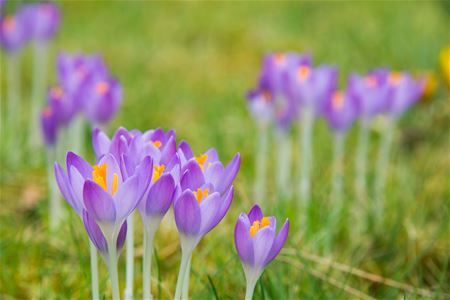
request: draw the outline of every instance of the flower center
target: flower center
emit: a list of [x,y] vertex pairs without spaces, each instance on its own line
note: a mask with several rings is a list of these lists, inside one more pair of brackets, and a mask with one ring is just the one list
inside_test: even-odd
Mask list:
[[[101,165],[95,165],[93,166],[94,170],[92,172],[93,181],[103,188],[104,190],[108,192],[107,185],[107,179],[106,181],[107,176],[106,175],[107,167],[106,163]],[[117,173],[113,173],[113,180],[111,190],[111,194],[113,195],[117,192],[118,184],[118,177]]]
[[264,217],[260,220],[258,220],[254,221],[250,228],[250,236],[252,237],[261,229],[269,225],[270,225],[270,220],[268,217]]
[[280,65],[284,63],[286,59],[286,55],[283,53],[276,53],[274,56],[274,58],[275,64]]
[[342,91],[336,91],[333,96],[332,101],[333,108],[337,110],[342,108],[342,107],[344,103],[344,95]]
[[399,72],[391,72],[389,75],[388,79],[388,83],[393,86],[398,86],[401,82],[403,77],[401,73]]
[[154,166],[154,169],[152,178],[152,182],[154,182],[158,180],[161,176],[163,173],[165,169],[165,165],[163,164],[159,165],[161,166]]
[[150,141],[150,143],[154,145],[156,148],[160,148],[162,144],[161,141],[157,140],[155,141]]
[[304,82],[309,76],[311,72],[311,69],[307,66],[300,66],[297,70],[297,75],[300,81],[300,82]]
[[377,78],[371,75],[370,76],[366,76],[364,79],[364,82],[366,86],[371,87],[375,87],[378,83]]
[[11,16],[8,16],[4,18],[3,23],[3,28],[7,31],[11,30],[16,26],[16,22],[15,18]]
[[49,106],[47,106],[43,109],[42,114],[45,118],[46,118],[50,117],[53,113],[53,109]]
[[103,95],[108,92],[109,88],[109,84],[107,82],[103,81],[98,83],[97,84],[95,88],[97,93],[101,95]]
[[272,100],[272,95],[270,91],[268,90],[263,90],[261,94],[262,94],[263,99],[265,103],[270,103]]
[[195,157],[195,159],[198,163],[202,171],[204,170],[204,165],[207,159],[208,159],[208,155],[206,154],[202,154],[202,155]]
[[54,100],[59,100],[61,99],[63,95],[63,91],[61,87],[57,86],[56,86],[52,88],[51,88],[50,92],[52,97],[56,99]]
[[207,188],[203,188],[205,189],[198,188],[196,192],[195,190],[193,193],[195,197],[199,204],[200,204],[203,199],[207,197],[208,197],[209,193],[209,189]]

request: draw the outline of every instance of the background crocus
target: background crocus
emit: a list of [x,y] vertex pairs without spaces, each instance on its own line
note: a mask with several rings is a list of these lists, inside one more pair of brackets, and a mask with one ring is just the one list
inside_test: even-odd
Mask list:
[[182,257],[179,275],[177,281],[175,299],[186,299],[188,295],[190,261],[193,251],[203,236],[211,230],[222,220],[229,208],[234,194],[232,183],[238,172],[240,165],[240,154],[236,154],[229,164],[225,168],[218,158],[217,151],[213,148],[199,156],[194,157],[190,148],[186,142],[181,142],[179,151],[182,164],[182,174],[180,185],[183,192],[174,202],[174,211],[175,221],[179,232],[182,251]]
[[386,171],[389,167],[389,159],[392,142],[398,118],[410,107],[419,100],[423,93],[425,86],[425,79],[416,80],[409,74],[405,72],[396,72],[392,71],[383,73],[385,83],[389,91],[383,111],[386,121],[386,125],[382,133],[377,160],[375,181],[374,186],[375,198],[373,202],[374,206],[374,211],[379,222],[382,219],[384,207],[383,200],[384,189],[387,175]]
[[21,9],[23,15],[26,21],[26,25],[29,37],[33,45],[33,69],[30,119],[29,123],[28,142],[29,149],[36,153],[35,149],[39,144],[37,123],[39,110],[42,105],[42,101],[45,91],[46,81],[48,49],[48,44],[58,31],[60,23],[60,11],[57,5],[49,2],[30,4],[24,5]]
[[276,232],[276,217],[264,217],[261,209],[258,205],[254,205],[248,214],[241,213],[236,223],[234,234],[235,246],[242,263],[247,283],[246,294],[245,299],[248,300],[252,299],[254,288],[265,267],[276,257],[284,245],[289,232],[289,222],[287,219],[277,234]]

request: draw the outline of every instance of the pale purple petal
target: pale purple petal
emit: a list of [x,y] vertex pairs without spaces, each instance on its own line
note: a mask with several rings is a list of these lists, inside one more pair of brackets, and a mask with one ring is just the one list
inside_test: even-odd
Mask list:
[[93,182],[89,180],[84,183],[83,196],[84,205],[86,210],[96,221],[103,222],[108,222],[113,223],[116,219],[116,210],[114,206],[113,200],[110,195],[103,190],[100,186]]
[[275,237],[275,231],[268,226],[266,226],[257,231],[253,237],[254,261],[254,266],[264,268],[266,260],[271,250]]
[[126,239],[127,229],[127,222],[125,221],[122,225],[119,232],[116,245],[118,251],[120,251],[123,247]]
[[234,234],[235,244],[238,254],[243,263],[250,265],[253,265],[254,257],[254,252],[252,240],[250,236],[250,224],[247,216],[243,213],[241,213],[236,223]]
[[178,230],[182,233],[188,235],[198,235],[200,230],[201,220],[201,215],[200,208],[197,201],[194,196],[190,190],[186,190],[174,204],[174,215]]
[[181,181],[181,187],[183,190],[188,189],[190,189],[194,191],[201,187],[205,182],[204,176],[202,171],[200,167],[196,161],[194,160],[190,160],[186,166],[186,170],[183,175]]
[[108,152],[111,144],[111,142],[107,135],[99,129],[95,128],[92,133],[92,142],[94,150],[96,157],[97,161],[99,159]]
[[203,199],[200,204],[201,216],[201,228],[200,230],[203,235],[207,233],[218,224],[221,220],[221,218],[217,218],[221,204],[221,198],[219,193],[214,193]]
[[94,219],[90,215],[87,211],[83,210],[82,213],[83,222],[86,230],[90,239],[96,247],[100,252],[105,255],[108,251],[107,244],[106,240],[100,228]]
[[144,207],[144,211],[141,212],[147,215],[155,215],[164,216],[170,207],[172,203],[173,196],[175,189],[175,182],[170,174],[165,174],[158,179],[152,186],[150,190],[146,199],[142,199],[145,201]]
[[221,181],[218,187],[217,188],[219,192],[222,192],[229,188],[235,178],[240,167],[240,155],[238,152],[233,158],[231,162],[228,164],[223,173],[223,176]]
[[77,213],[77,214],[81,216],[83,207],[82,202],[79,201],[83,198],[79,198],[79,199],[74,197],[68,176],[58,163],[55,163],[54,168],[56,180],[60,190],[63,196],[68,203]]
[[71,177],[70,170],[73,165],[80,173],[83,177],[84,178],[91,178],[93,169],[91,165],[88,163],[82,158],[76,154],[72,152],[68,152],[66,158],[66,166],[69,173],[69,177]]
[[117,214],[117,220],[122,220],[126,219],[137,206],[140,200],[141,200],[142,194],[139,190],[139,182],[138,177],[135,175],[126,180],[125,182],[118,187],[117,193],[113,196],[113,200],[116,208]]
[[284,224],[280,230],[274,241],[269,254],[266,259],[264,263],[264,265],[266,265],[272,261],[278,254],[284,245],[289,233],[289,222],[287,219]]

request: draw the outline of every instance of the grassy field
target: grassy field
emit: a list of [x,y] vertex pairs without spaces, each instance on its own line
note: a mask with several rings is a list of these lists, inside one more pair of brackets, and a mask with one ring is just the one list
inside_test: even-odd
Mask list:
[[[282,253],[266,270],[256,290],[255,299],[345,299],[354,298],[409,299],[424,298],[431,291],[430,298],[450,298],[450,259],[449,201],[450,197],[449,114],[448,90],[441,79],[436,92],[429,101],[418,104],[402,118],[396,130],[388,181],[384,219],[379,226],[367,226],[367,214],[340,216],[333,221],[339,229],[330,248],[324,247],[330,235],[327,225],[333,208],[330,204],[330,187],[332,140],[325,122],[321,120],[315,125],[311,207],[307,212],[310,222],[301,227],[296,199],[277,199],[271,163],[267,199],[252,199],[254,161],[255,125],[247,111],[244,94],[254,85],[264,53],[277,50],[307,51],[313,54],[316,64],[329,63],[339,66],[341,85],[351,71],[364,72],[372,68],[384,66],[402,70],[438,72],[438,53],[449,41],[449,8],[442,2],[261,2],[180,3],[144,2],[119,3],[69,1],[62,2],[63,26],[51,49],[50,79],[55,82],[54,57],[58,51],[100,52],[124,88],[124,104],[109,130],[111,134],[118,125],[143,130],[156,127],[175,128],[179,140],[186,139],[197,153],[215,146],[223,160],[228,161],[238,150],[242,156],[241,170],[235,183],[237,192],[228,215],[200,244],[192,260],[191,293],[192,299],[241,299],[245,291],[245,279],[233,242],[234,224],[239,213],[248,210],[254,202],[259,202],[265,211],[280,218],[289,217],[292,223],[290,236]],[[31,167],[26,157],[18,170],[8,166],[8,158],[3,156],[1,161],[0,248],[0,299],[89,299],[90,288],[88,238],[79,218],[67,208],[67,217],[58,233],[49,234],[47,223],[47,188],[44,163]],[[167,217],[156,237],[153,291],[155,298],[165,299],[173,296],[180,258],[178,236]],[[345,202],[349,211],[359,203],[353,192],[354,151],[357,129],[355,125],[347,141],[345,157]],[[142,241],[139,227],[137,237],[135,296],[141,298]],[[371,131],[369,184],[383,120],[377,120]],[[31,52],[28,48],[25,54],[23,74],[23,94],[27,102],[31,78]],[[100,262],[101,292],[109,299],[110,289],[106,267]],[[13,131],[19,138],[26,134],[19,128],[2,128],[2,134]],[[120,260],[121,287],[124,288],[124,254]],[[299,152],[296,138],[293,165],[295,171]],[[1,75],[2,104],[7,86]],[[294,192],[298,180],[295,172],[292,180]],[[5,66],[2,52],[2,72]]]

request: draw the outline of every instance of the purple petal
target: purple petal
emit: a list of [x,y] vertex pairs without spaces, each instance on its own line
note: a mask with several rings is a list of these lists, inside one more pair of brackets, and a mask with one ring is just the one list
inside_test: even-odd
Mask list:
[[186,141],[181,141],[179,145],[179,149],[183,155],[182,161],[183,159],[184,158],[186,162],[187,161],[194,157],[193,151],[191,149],[189,145]]
[[247,216],[243,213],[241,213],[236,223],[235,227],[234,236],[236,249],[240,258],[242,262],[249,265],[253,265],[254,258],[253,255],[254,250],[253,247],[252,239],[250,235],[250,224]]
[[272,261],[278,254],[284,245],[289,233],[289,220],[286,220],[286,221],[280,230],[274,241],[269,254],[266,259],[264,263],[264,265],[266,265]]
[[208,227],[205,233],[208,232],[214,227],[223,219],[229,208],[231,204],[234,194],[234,188],[230,187],[225,195],[223,196],[222,197],[220,202],[221,204],[215,217],[215,223],[211,223],[209,229]]
[[254,262],[254,266],[263,268],[271,250],[275,237],[275,231],[268,226],[262,228],[253,236]]
[[205,168],[204,175],[206,182],[210,182],[214,185],[215,189],[217,189],[221,183],[222,178],[224,173],[224,168],[221,162],[217,161],[209,165]]
[[125,240],[126,240],[127,228],[127,222],[125,221],[122,225],[119,232],[116,245],[118,251],[119,251],[123,248]]
[[83,177],[84,178],[91,178],[93,169],[89,163],[88,163],[82,158],[76,154],[72,152],[68,152],[66,158],[67,169],[69,173],[69,177],[71,177],[70,170],[73,165],[80,173]]
[[116,218],[116,210],[114,206],[113,200],[110,195],[103,190],[100,186],[93,182],[88,179],[84,184],[83,195],[83,199],[86,211],[97,221],[102,222],[115,222]]
[[228,164],[223,173],[223,176],[221,182],[218,187],[217,186],[219,192],[223,192],[225,190],[229,188],[235,178],[240,167],[240,155],[238,152],[233,158],[231,162]]
[[83,177],[79,171],[73,166],[71,166],[69,172],[68,171],[69,177],[69,181],[72,188],[72,194],[74,197],[75,201],[83,205],[83,196],[84,184],[87,179]]
[[263,218],[263,214],[261,209],[258,204],[255,204],[251,209],[249,213],[248,212],[248,217],[250,221],[251,225],[254,221],[259,221]]
[[161,151],[161,163],[165,164],[166,165],[171,161],[174,155],[176,155],[176,144],[175,137],[171,136]]
[[206,161],[205,162],[206,167],[209,163],[213,163],[219,160],[217,150],[214,148],[210,148],[203,154],[206,154],[208,157]]
[[87,211],[83,210],[82,215],[84,225],[89,237],[93,243],[97,248],[101,252],[104,254],[107,254],[107,243],[105,238],[100,228],[93,218],[89,215]]
[[68,176],[58,163],[55,163],[54,168],[56,180],[60,190],[63,196],[70,206],[76,211],[79,216],[81,216],[83,208],[83,207],[82,203],[78,199],[74,197]]
[[184,234],[191,235],[196,235],[199,233],[201,222],[201,215],[200,208],[197,201],[194,196],[190,190],[186,190],[175,203],[174,208],[174,214],[177,227],[180,232]]
[[201,230],[200,230],[203,235],[207,233],[218,224],[221,220],[218,215],[221,204],[221,198],[219,193],[213,193],[201,201],[200,205],[201,215]]
[[181,182],[181,187],[183,190],[188,189],[190,189],[194,191],[201,187],[205,182],[204,176],[202,171],[200,167],[196,161],[194,160],[190,160],[186,166],[186,170],[182,177]]
[[139,189],[139,178],[135,175],[126,180],[123,184],[118,187],[118,191],[113,197],[114,202],[117,212],[117,220],[122,220],[126,219],[137,206],[142,197],[142,193]]
[[157,215],[164,216],[170,207],[172,203],[173,196],[175,189],[175,182],[170,174],[165,174],[154,183],[151,188],[146,199],[145,198],[144,211],[145,215]]
[[109,151],[109,148],[111,144],[111,142],[107,135],[97,128],[95,128],[92,133],[92,142],[94,150],[96,157],[97,161],[99,159]]

